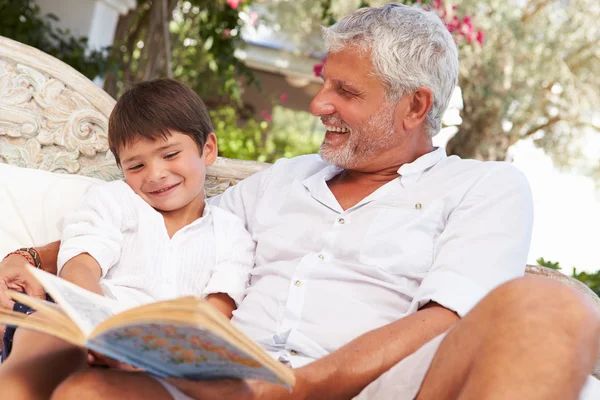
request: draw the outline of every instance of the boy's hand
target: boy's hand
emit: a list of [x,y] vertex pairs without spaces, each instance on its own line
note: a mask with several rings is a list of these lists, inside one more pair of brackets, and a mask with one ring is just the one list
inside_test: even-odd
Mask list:
[[88,351],[88,364],[91,366],[100,366],[118,370],[127,371],[142,371],[143,369],[135,367],[129,364],[116,360],[93,351]]

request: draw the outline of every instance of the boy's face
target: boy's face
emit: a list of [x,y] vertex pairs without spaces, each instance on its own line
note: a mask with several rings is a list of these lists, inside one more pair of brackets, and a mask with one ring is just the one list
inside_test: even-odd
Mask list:
[[152,207],[163,214],[182,211],[194,213],[196,209],[201,210],[204,203],[204,187],[206,167],[212,164],[216,158],[218,150],[215,135],[210,133],[201,156],[197,145],[190,136],[171,130],[165,140],[152,140],[142,137],[119,150],[121,165],[127,184]]

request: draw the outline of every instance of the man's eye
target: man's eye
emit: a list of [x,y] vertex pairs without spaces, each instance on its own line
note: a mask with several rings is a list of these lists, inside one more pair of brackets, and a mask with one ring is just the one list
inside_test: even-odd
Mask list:
[[163,157],[166,159],[171,159],[173,158],[181,152],[178,151],[173,153],[168,154],[165,156]]
[[340,86],[339,90],[338,90],[340,94],[347,96],[355,96],[356,94],[345,89],[341,87]]
[[133,171],[141,169],[144,166],[141,164],[137,164],[139,165],[135,165],[128,168],[129,171]]

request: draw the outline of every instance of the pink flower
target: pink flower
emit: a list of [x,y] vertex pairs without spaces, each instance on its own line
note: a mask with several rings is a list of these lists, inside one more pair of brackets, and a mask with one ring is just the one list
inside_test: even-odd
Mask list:
[[434,2],[434,6],[436,9],[440,9],[442,8],[442,4],[441,0],[435,0]]
[[231,29],[227,28],[229,29],[225,29],[222,34],[222,39],[226,39],[226,38],[230,37],[231,33]]
[[481,45],[483,45],[484,36],[484,32],[480,30],[478,30],[476,36],[476,41]]
[[250,20],[249,22],[251,26],[255,26],[258,19],[258,13],[254,11],[253,11],[249,13]]
[[282,93],[280,96],[280,100],[283,104],[284,103],[288,100],[288,95],[286,93]]
[[321,63],[315,64],[313,67],[313,72],[316,77],[321,77],[321,76],[324,66],[326,59],[327,58],[325,58],[321,60]]
[[238,7],[241,2],[241,0],[227,0],[227,3],[232,9],[237,10]]
[[272,121],[272,117],[270,113],[266,110],[262,110],[260,113],[263,118],[266,122],[270,122]]

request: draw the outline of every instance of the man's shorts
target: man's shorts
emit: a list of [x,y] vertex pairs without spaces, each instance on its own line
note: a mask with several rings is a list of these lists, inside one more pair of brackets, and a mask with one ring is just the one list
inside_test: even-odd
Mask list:
[[[7,325],[4,332],[2,339],[2,350],[0,362],[6,360],[12,349],[14,335],[16,331],[17,327]],[[36,311],[35,310],[21,303],[16,302],[13,307],[13,311],[20,312],[28,315]],[[54,303],[54,301],[47,293],[46,300]]]

